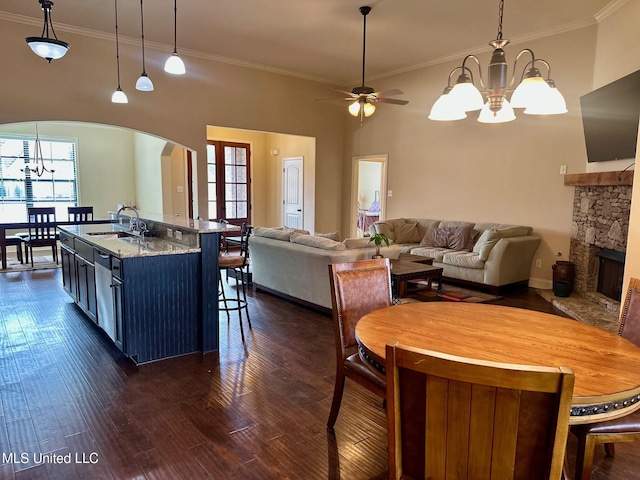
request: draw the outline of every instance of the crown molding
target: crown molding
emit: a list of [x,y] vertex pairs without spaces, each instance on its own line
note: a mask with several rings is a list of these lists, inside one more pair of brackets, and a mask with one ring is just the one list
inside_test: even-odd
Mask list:
[[606,6],[603,9],[596,13],[595,18],[598,23],[599,23],[613,13],[619,9],[629,1],[627,0],[614,0]]

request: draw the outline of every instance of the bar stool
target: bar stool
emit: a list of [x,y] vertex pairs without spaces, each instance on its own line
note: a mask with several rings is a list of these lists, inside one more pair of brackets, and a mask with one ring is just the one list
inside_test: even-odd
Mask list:
[[16,246],[16,252],[18,261],[22,264],[23,263],[22,244],[23,240],[20,236],[14,235],[4,237],[6,246]]
[[[246,223],[243,223],[241,228],[240,247],[240,255],[235,255],[221,254],[218,259],[220,272],[219,279],[219,310],[227,312],[228,322],[230,319],[230,311],[238,311],[239,321],[243,345],[245,342],[242,320],[242,311],[245,311],[249,328],[252,329],[248,308],[248,304],[246,294],[246,279],[248,276],[249,254],[248,243],[251,232]],[[236,298],[227,298],[222,279],[222,273],[224,270],[227,274],[227,278],[230,271],[233,271],[233,278],[235,276]]]

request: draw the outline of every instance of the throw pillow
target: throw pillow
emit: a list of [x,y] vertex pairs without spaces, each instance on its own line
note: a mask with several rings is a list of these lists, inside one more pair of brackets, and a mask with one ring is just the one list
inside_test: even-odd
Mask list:
[[486,261],[488,257],[491,250],[495,245],[502,237],[498,230],[494,229],[490,229],[484,231],[480,236],[473,248],[473,252],[478,253],[479,255],[479,260]]
[[397,225],[394,231],[395,235],[394,241],[397,243],[419,243],[421,239],[420,233],[418,227],[417,222],[407,222],[401,225]]
[[290,238],[290,242],[294,243],[327,250],[346,250],[346,246],[339,242],[337,242],[328,238],[297,233],[293,233]]
[[394,229],[392,225],[384,221],[374,223],[375,229],[375,233],[380,234],[380,233],[385,234],[390,241],[396,241],[396,237],[394,233]]
[[420,247],[432,247],[447,248],[455,250],[464,250],[468,247],[469,237],[471,233],[471,228],[467,226],[460,227],[445,227],[429,229],[420,243]]
[[341,241],[340,236],[338,232],[325,233],[321,233],[315,232],[315,236],[319,237],[326,238],[339,242]]

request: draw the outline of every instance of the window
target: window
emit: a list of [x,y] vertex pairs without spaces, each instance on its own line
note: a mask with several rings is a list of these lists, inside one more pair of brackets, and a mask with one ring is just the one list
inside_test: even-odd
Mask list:
[[0,213],[4,222],[27,222],[27,207],[56,206],[57,219],[67,219],[67,206],[77,206],[76,146],[74,141],[37,139],[26,137],[0,137]]
[[250,146],[246,144],[215,141],[209,141],[207,147],[208,208],[210,220],[225,219],[234,224],[239,225],[243,222],[250,223]]

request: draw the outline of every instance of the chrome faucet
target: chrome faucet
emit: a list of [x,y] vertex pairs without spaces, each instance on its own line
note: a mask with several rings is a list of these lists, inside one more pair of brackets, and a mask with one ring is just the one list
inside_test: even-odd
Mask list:
[[130,219],[130,230],[133,234],[138,235],[144,239],[144,234],[147,230],[146,224],[140,220],[139,214],[136,208],[132,206],[123,205],[123,206],[119,208],[116,214],[117,219],[121,222],[120,213],[124,210],[132,210],[135,214],[135,221],[133,217],[129,217]]

